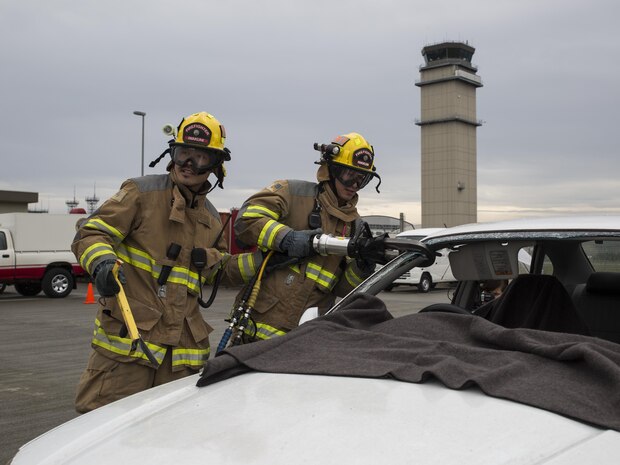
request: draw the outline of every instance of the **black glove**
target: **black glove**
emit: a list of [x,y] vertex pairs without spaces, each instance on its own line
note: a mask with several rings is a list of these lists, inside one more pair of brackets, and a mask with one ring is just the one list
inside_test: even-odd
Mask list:
[[355,262],[360,273],[361,273],[361,277],[365,279],[365,278],[369,276],[374,272],[376,267],[376,263],[363,260],[358,258]]
[[386,232],[385,234],[371,238],[364,238],[358,248],[356,260],[357,260],[357,264],[361,271],[372,272],[377,264],[386,264],[385,251],[385,239],[389,236]]
[[389,235],[385,234],[377,237],[373,237],[368,223],[359,218],[354,221],[352,228],[352,233],[348,247],[348,255],[356,259],[356,263],[361,272],[368,275],[373,272],[377,263],[385,264],[385,249],[384,240]]
[[313,254],[314,250],[312,249],[311,242],[314,237],[315,236],[322,233],[322,229],[318,228],[319,229],[297,231],[293,230],[286,234],[280,244],[280,248],[290,257],[304,258]]
[[[107,259],[98,264],[93,273],[96,287],[100,296],[105,297],[111,297],[116,295],[121,290],[113,275],[112,270],[116,262],[115,260]],[[125,285],[126,279],[121,269],[119,269],[118,277],[120,282]]]

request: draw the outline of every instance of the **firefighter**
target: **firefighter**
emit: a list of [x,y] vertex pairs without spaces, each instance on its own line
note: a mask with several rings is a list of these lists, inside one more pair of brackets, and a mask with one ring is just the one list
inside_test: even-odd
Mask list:
[[272,250],[297,259],[297,263],[275,269],[263,277],[260,292],[252,310],[252,320],[245,329],[244,342],[256,341],[284,334],[298,325],[301,316],[306,309],[317,306],[320,314],[334,305],[336,296],[344,296],[374,271],[376,262],[337,256],[321,256],[314,254],[311,245],[312,236],[320,233],[351,237],[353,224],[360,219],[357,209],[358,191],[363,188],[375,177],[381,182],[374,165],[374,149],[359,133],[349,133],[335,138],[330,144],[315,144],[315,149],[321,152],[317,174],[317,183],[299,180],[279,180],[244,201],[233,227],[240,246],[257,246],[262,251]]
[[[101,298],[92,341],[93,351],[77,388],[76,411],[83,413],[129,395],[197,372],[210,354],[209,333],[213,330],[202,317],[199,308],[204,283],[212,283],[220,272],[225,282],[239,284],[255,273],[260,260],[254,263],[252,253],[233,257],[228,254],[226,240],[220,234],[222,226],[218,212],[206,198],[207,193],[216,186],[222,187],[225,174],[224,162],[230,160],[230,151],[225,146],[225,129],[216,118],[204,111],[183,118],[167,148],[150,166],[154,167],[167,153],[172,157],[167,166],[168,174],[151,175],[126,180],[116,193],[79,226],[72,249],[82,267],[91,275]],[[111,271],[117,258],[123,261],[120,278],[140,334],[157,361],[156,366],[149,362],[144,352],[131,346],[116,295],[121,290]],[[212,173],[216,179],[213,185],[207,180]]]

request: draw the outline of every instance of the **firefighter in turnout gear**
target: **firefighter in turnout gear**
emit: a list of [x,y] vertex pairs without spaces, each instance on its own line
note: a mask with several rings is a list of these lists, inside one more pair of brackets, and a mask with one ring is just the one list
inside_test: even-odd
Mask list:
[[[373,272],[376,263],[339,256],[321,256],[314,253],[311,244],[312,238],[319,233],[351,237],[353,225],[360,217],[357,211],[358,191],[364,187],[375,177],[381,182],[374,165],[374,149],[360,134],[350,133],[336,138],[329,144],[314,144],[315,149],[321,152],[316,183],[299,180],[279,180],[244,201],[234,225],[237,240],[241,246],[256,246],[263,251],[272,250],[298,260],[294,263],[275,268],[263,277],[259,294],[253,308],[250,323],[244,329],[244,343],[281,335],[298,326],[301,315],[308,308],[317,307],[320,314],[334,305],[336,296],[344,296]],[[237,300],[241,300],[242,290]]]
[[[241,284],[255,273],[263,257],[255,254],[228,255],[226,239],[220,235],[222,226],[219,214],[205,196],[216,185],[222,186],[225,173],[223,162],[230,160],[230,151],[225,147],[225,128],[210,114],[202,112],[184,118],[168,148],[151,166],[169,153],[172,157],[167,167],[168,174],[151,175],[130,179],[123,183],[120,190],[79,226],[72,249],[82,267],[91,274],[101,299],[92,342],[93,351],[78,386],[75,410],[85,412],[132,394],[197,372],[210,355],[209,334],[213,330],[203,319],[199,310],[203,284],[223,279],[228,283]],[[122,261],[121,271],[118,275],[140,334],[157,362],[156,367],[141,349],[131,343],[116,296],[121,289],[111,272],[117,258]],[[214,186],[207,180],[212,173],[217,179]]]

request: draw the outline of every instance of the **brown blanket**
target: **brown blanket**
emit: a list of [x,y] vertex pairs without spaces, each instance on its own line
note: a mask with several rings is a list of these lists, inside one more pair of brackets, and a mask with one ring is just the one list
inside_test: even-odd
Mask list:
[[474,385],[490,396],[512,400],[558,413],[591,424],[620,431],[620,345],[588,336],[526,329],[508,329],[476,316],[442,313],[420,313],[394,319],[380,299],[369,295],[362,295],[343,310],[307,323],[284,336],[228,349],[207,362],[197,385],[204,386],[252,370],[264,372],[327,375],[378,378],[392,378],[402,381],[420,383],[433,376],[450,389],[463,389]]

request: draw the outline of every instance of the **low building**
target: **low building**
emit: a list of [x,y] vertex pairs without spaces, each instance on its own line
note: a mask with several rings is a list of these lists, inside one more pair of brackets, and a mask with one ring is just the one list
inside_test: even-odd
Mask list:
[[0,213],[28,212],[28,205],[32,203],[37,203],[39,200],[39,194],[37,193],[30,192],[10,191],[0,190]]
[[386,233],[390,234],[391,236],[406,230],[415,229],[414,225],[404,220],[404,218],[398,218],[382,215],[368,215],[361,218],[368,223],[372,232],[373,236],[380,235]]

